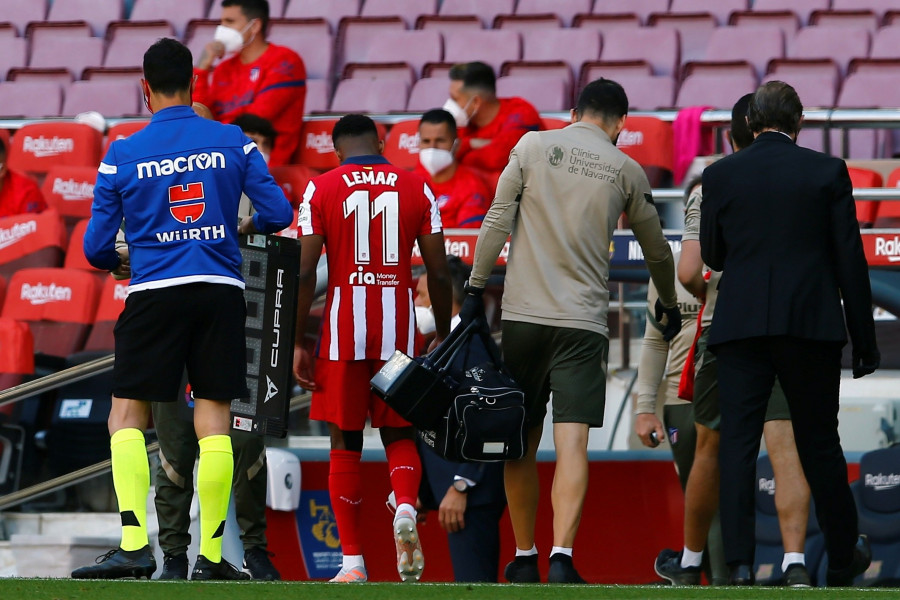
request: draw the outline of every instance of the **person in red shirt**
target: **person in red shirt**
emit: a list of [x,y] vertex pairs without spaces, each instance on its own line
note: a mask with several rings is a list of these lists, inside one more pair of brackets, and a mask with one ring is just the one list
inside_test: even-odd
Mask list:
[[[288,164],[299,142],[306,94],[306,76],[305,65],[298,54],[288,48],[267,42],[265,38],[269,20],[269,6],[267,0],[222,0],[221,25],[216,29],[215,39],[206,45],[195,68],[197,78],[194,89],[194,100],[207,106],[217,120],[230,123],[241,114],[252,113],[269,120],[278,133],[269,163],[271,167]],[[213,62],[232,54],[213,68]]]
[[435,109],[425,113],[420,121],[419,128],[419,164],[416,171],[426,179],[435,195],[441,215],[442,224],[445,229],[458,228],[479,228],[490,205],[491,195],[484,180],[471,169],[458,163],[452,153],[458,144],[456,121],[450,113],[442,109]]
[[27,176],[10,170],[7,164],[7,149],[5,143],[0,139],[0,217],[5,217],[28,213],[39,213],[47,209],[47,204],[37,184]]
[[[439,211],[430,188],[421,176],[394,167],[381,156],[384,145],[371,118],[353,113],[338,120],[331,137],[341,166],[313,179],[305,191],[298,218],[301,247],[294,370],[299,385],[313,391],[310,418],[328,422],[331,440],[329,490],[343,553],[342,568],[331,582],[361,582],[367,579],[362,549],[360,460],[366,419],[381,432],[397,506],[393,526],[399,576],[405,581],[419,580],[425,564],[416,528],[416,503],[421,477],[421,463],[416,449],[413,427],[372,392],[369,382],[396,349],[413,356],[415,329],[411,256],[417,242],[426,268],[436,328],[435,347],[449,332],[452,292]],[[323,245],[327,250],[328,283],[315,371],[303,343],[316,284],[316,269]]]
[[541,130],[541,119],[535,108],[523,98],[496,98],[496,79],[492,67],[482,62],[477,61],[455,65],[450,71],[449,98],[443,108],[453,115],[459,128],[460,142],[456,157],[462,164],[487,171],[499,172],[507,165],[510,151],[525,132]]

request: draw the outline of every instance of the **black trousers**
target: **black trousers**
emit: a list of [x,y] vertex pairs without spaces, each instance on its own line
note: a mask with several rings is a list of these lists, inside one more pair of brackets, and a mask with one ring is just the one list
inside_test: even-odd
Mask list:
[[718,376],[721,412],[720,467],[721,476],[720,507],[726,561],[730,564],[753,564],[755,547],[755,470],[768,400],[777,374],[783,387],[790,409],[798,452],[815,504],[817,518],[825,537],[831,568],[840,568],[850,563],[858,534],[856,506],[849,487],[846,462],[840,444],[838,426],[841,344],[834,342],[819,342],[783,336],[753,338],[723,343],[714,348],[719,364]]

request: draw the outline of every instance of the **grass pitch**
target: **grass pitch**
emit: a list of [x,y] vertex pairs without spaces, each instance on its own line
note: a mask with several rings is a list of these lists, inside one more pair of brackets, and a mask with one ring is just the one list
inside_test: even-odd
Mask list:
[[749,599],[758,600],[796,600],[819,599],[862,600],[897,598],[900,594],[899,590],[864,588],[812,589],[699,587],[691,588],[677,588],[658,586],[584,586],[481,584],[423,584],[373,583],[345,585],[322,583],[276,582],[214,582],[80,581],[64,579],[12,579],[0,579],[0,598],[5,600],[287,600],[295,598],[314,600],[399,600],[406,598],[417,600],[567,600],[571,599],[612,600],[689,600]]

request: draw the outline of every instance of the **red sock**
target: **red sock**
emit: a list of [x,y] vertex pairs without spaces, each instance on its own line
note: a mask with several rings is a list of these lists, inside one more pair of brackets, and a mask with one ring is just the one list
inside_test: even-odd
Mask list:
[[415,506],[421,479],[421,463],[414,440],[403,439],[393,442],[385,448],[389,469],[391,484],[396,497],[397,505],[405,503]]
[[331,450],[330,455],[329,488],[330,498],[336,521],[343,555],[362,555],[362,544],[359,525],[360,510],[362,501],[360,467],[361,453],[345,450]]

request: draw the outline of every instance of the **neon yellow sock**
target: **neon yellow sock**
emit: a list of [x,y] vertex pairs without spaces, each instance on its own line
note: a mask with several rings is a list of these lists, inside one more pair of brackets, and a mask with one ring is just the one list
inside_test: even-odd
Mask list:
[[200,510],[200,554],[216,564],[221,561],[222,540],[232,485],[233,467],[233,454],[231,440],[228,435],[212,435],[199,440],[199,459],[197,479],[198,495]]
[[122,536],[120,545],[123,550],[130,551],[142,548],[148,544],[147,523],[147,500],[150,482],[148,456],[146,451],[144,434],[140,429],[126,428],[115,432],[111,438],[112,475],[122,523]]

